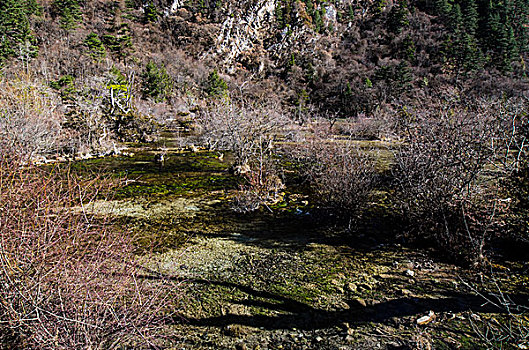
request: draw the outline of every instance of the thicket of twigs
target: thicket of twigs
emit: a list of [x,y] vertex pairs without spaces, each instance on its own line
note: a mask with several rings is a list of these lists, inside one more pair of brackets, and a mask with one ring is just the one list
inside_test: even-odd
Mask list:
[[133,254],[133,246],[129,237],[111,226],[106,219],[89,215],[85,209],[105,185],[101,179],[83,180],[63,169],[53,168],[41,169],[23,165],[14,150],[4,143],[0,149],[0,343],[10,347],[47,349],[111,348],[136,341],[147,343],[154,341],[155,330],[163,323],[166,316],[175,311],[170,309],[179,288],[172,281],[161,278],[155,282],[145,278],[146,273]]
[[[476,97],[468,99],[455,95],[434,99],[427,105],[388,107],[370,122],[370,137],[384,133],[393,139],[386,151],[392,153],[391,173],[384,174],[392,209],[405,225],[402,230],[409,239],[427,241],[444,251],[455,260],[480,264],[486,259],[486,247],[492,238],[511,236],[524,237],[522,219],[527,207],[524,189],[527,153],[526,138],[528,100],[523,98],[480,99]],[[272,156],[275,141],[280,140],[282,154],[295,160],[309,184],[315,199],[323,207],[349,219],[350,223],[361,217],[373,199],[373,193],[380,188],[381,169],[376,167],[378,152],[357,141],[365,135],[364,127],[355,127],[355,120],[335,124],[333,120],[298,126],[286,119],[274,105],[243,104],[227,99],[203,110],[197,121],[201,128],[203,142],[211,148],[233,150],[238,165],[247,165],[243,174],[248,181],[238,194],[236,206],[244,211],[255,210],[275,196],[280,187],[276,179],[282,170]],[[366,120],[360,120],[360,126],[366,125]]]

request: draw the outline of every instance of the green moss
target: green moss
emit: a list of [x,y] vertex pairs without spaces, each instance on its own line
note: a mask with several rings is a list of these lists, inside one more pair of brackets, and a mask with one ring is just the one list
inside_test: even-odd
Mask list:
[[139,196],[150,196],[154,195],[158,196],[177,195],[190,195],[196,192],[208,192],[235,188],[238,182],[237,178],[227,175],[225,176],[221,175],[209,176],[200,176],[177,178],[167,181],[167,183],[158,183],[155,179],[151,182],[141,183],[133,183],[118,189],[116,193],[117,199],[129,198]]

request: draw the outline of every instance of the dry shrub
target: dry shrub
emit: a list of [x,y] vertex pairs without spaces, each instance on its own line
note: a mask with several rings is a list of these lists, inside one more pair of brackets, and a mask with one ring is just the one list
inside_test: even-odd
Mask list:
[[529,300],[523,297],[514,299],[509,294],[502,290],[500,283],[500,277],[493,272],[490,277],[492,283],[487,286],[483,283],[479,287],[463,280],[462,283],[471,293],[483,298],[483,304],[491,307],[495,307],[499,313],[485,314],[478,315],[471,312],[467,312],[467,318],[474,332],[488,349],[497,349],[514,348],[523,349],[529,347]]
[[379,177],[375,168],[376,153],[372,150],[362,149],[355,141],[345,140],[313,139],[302,152],[302,163],[304,163],[304,171],[310,182],[311,187],[318,200],[330,209],[345,216],[353,221],[359,218],[364,210],[368,207],[372,199],[373,191],[378,182]]
[[529,223],[527,219],[529,211],[529,98],[522,99],[514,99],[505,103],[499,104],[498,114],[502,122],[503,127],[496,143],[495,152],[498,164],[497,168],[504,174],[505,180],[502,184],[504,188],[505,195],[510,203],[508,222],[510,227],[510,233],[513,239],[518,242],[529,243]]
[[0,136],[6,146],[16,147],[18,153],[26,159],[38,154],[54,153],[58,151],[62,142],[62,123],[64,117],[61,110],[57,108],[60,104],[60,98],[52,91],[36,81],[32,81],[28,76],[10,79],[0,79]]
[[368,117],[365,115],[360,115],[355,118],[349,118],[340,123],[336,123],[335,128],[336,133],[349,136],[354,139],[361,140],[378,140],[391,137],[393,133],[392,128],[392,124],[387,117],[387,111],[380,110],[376,116],[372,117]]
[[236,212],[250,212],[259,209],[262,205],[271,210],[269,206],[278,202],[282,197],[280,191],[285,188],[285,187],[281,179],[274,173],[268,173],[264,174],[258,170],[247,174],[245,178],[247,181],[245,185],[242,185],[235,195],[235,198],[233,208]]
[[291,130],[287,126],[292,123],[283,113],[279,105],[269,102],[251,102],[243,98],[236,101],[228,97],[211,101],[199,114],[197,120],[201,130],[200,141],[211,149],[229,150],[233,152],[236,164],[233,168],[237,175],[243,175],[246,182],[235,195],[234,210],[241,212],[248,212],[256,210],[262,205],[267,206],[276,202],[280,199],[279,191],[285,187],[276,173],[272,154],[275,140]]
[[178,289],[169,279],[144,279],[146,273],[133,254],[134,247],[128,237],[109,225],[105,220],[88,215],[84,209],[102,188],[101,179],[82,180],[66,172],[67,176],[59,175],[58,169],[21,168],[17,158],[5,147],[0,152],[0,286],[0,348],[78,349],[83,348],[114,348],[139,341],[143,344],[153,344],[156,329],[163,324],[164,317],[170,313],[169,307]]
[[94,80],[91,86],[86,87],[87,91],[70,93],[67,98],[59,96],[59,92],[50,88],[44,82],[29,76],[21,75],[10,80],[0,78],[0,136],[5,144],[17,149],[18,154],[27,159],[36,159],[43,156],[95,152],[103,152],[115,147],[115,136],[110,129],[102,111],[102,92],[98,91],[105,84],[100,81]]
[[274,140],[285,131],[286,127],[291,121],[283,114],[279,105],[271,102],[251,102],[241,98],[238,102],[227,97],[211,101],[197,116],[197,122],[201,130],[201,140],[209,149],[220,149],[233,151],[237,164],[248,164],[258,157],[260,152],[264,149],[271,150]]
[[258,157],[248,166],[242,170],[247,170],[242,174],[246,183],[242,185],[235,195],[233,209],[238,212],[250,212],[259,209],[262,205],[271,210],[269,206],[277,203],[282,199],[282,195],[281,191],[286,187],[278,175],[278,171],[267,150],[261,148]]
[[491,168],[495,162],[497,151],[493,146],[502,128],[502,124],[494,110],[486,105],[472,107],[443,103],[421,112],[412,112],[403,108],[400,119],[404,140],[395,152],[394,178],[397,184],[394,194],[395,203],[408,223],[409,232],[412,237],[430,239],[454,258],[478,262],[483,260],[485,243],[493,232],[499,232],[501,227],[500,210],[506,210],[501,205],[498,184],[500,174]]

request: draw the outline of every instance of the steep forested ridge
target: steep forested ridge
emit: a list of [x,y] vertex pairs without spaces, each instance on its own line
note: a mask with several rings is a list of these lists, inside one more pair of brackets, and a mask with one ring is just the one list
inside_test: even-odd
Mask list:
[[[270,90],[280,93],[278,97],[297,111],[311,105],[321,112],[331,112],[346,116],[371,112],[379,105],[396,99],[433,94],[444,86],[456,86],[493,94],[498,90],[512,91],[512,85],[524,80],[527,70],[525,63],[528,53],[529,3],[525,0],[491,1],[314,1],[310,0],[246,1],[235,4],[227,1],[80,1],[76,0],[36,1],[8,0],[1,3],[0,33],[2,38],[0,58],[6,72],[14,64],[47,65],[45,80],[55,80],[64,75],[70,75],[79,81],[103,74],[114,66],[125,73],[145,71],[148,63],[164,66],[174,84],[168,93],[177,97],[190,88],[200,95],[208,90],[204,86],[207,75],[215,69],[228,74],[227,79],[277,87]],[[144,92],[153,88],[142,87]]]

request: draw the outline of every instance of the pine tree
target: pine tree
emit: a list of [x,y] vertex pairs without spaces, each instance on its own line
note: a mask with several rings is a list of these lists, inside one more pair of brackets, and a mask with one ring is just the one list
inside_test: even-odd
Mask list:
[[207,83],[206,84],[206,92],[211,96],[221,96],[226,94],[228,89],[227,83],[220,77],[217,70],[215,69],[209,74]]
[[448,17],[451,11],[452,7],[448,0],[436,0],[435,3],[436,12],[440,15],[444,17]]
[[55,0],[53,4],[53,10],[59,17],[60,24],[63,29],[68,30],[74,29],[80,23],[82,19],[82,15],[81,11],[80,6],[77,0]]
[[90,56],[96,60],[98,60],[106,56],[106,50],[102,42],[99,37],[96,33],[90,33],[86,38],[84,42],[84,45],[88,48],[89,54]]
[[40,10],[35,0],[2,0],[0,3],[0,65],[8,58],[18,56],[24,59],[35,56],[37,52],[36,40],[31,31],[30,20],[31,15],[38,15]]
[[482,56],[480,49],[475,36],[478,25],[478,14],[476,5],[473,0],[468,0],[464,2],[464,9],[462,10],[459,4],[453,4],[450,15],[450,23],[452,34],[452,44],[450,48],[451,55],[457,68],[465,71],[469,71],[477,69],[481,66]]
[[280,3],[276,4],[275,13],[276,20],[280,29],[282,29],[286,26],[285,21],[283,9]]
[[313,20],[314,26],[314,31],[318,33],[322,31],[324,25],[323,22],[322,16],[320,15],[320,11],[316,10],[314,16]]
[[514,29],[510,26],[505,26],[503,29],[501,38],[500,39],[500,47],[499,66],[501,70],[506,71],[512,71],[512,62],[516,60],[517,54],[517,43],[514,34]]
[[146,66],[146,67],[142,74],[143,93],[145,97],[149,97],[153,98],[157,102],[161,102],[165,100],[167,95],[170,91],[172,86],[171,79],[166,70],[164,66],[158,67],[154,62],[150,61]]
[[122,23],[118,28],[115,35],[106,34],[102,36],[102,42],[111,53],[115,55],[119,58],[123,60],[130,55],[133,50],[133,46],[132,42],[131,33],[128,23]]
[[464,24],[462,12],[460,7],[459,4],[456,4],[452,6],[449,16],[449,20],[448,22],[450,31],[456,35],[460,33],[460,32],[464,30]]
[[478,24],[479,18],[478,8],[475,0],[465,0],[462,2],[463,6],[463,14],[464,24],[466,31],[466,33],[472,36],[475,36],[478,28]]
[[387,22],[388,30],[394,33],[400,33],[405,27],[409,25],[408,15],[409,13],[406,2],[404,1],[399,1],[398,4],[393,6],[390,11],[388,15]]
[[155,5],[151,2],[144,8],[144,22],[147,23],[153,23],[157,21],[160,14],[159,13]]
[[513,13],[514,16],[511,22],[518,46],[517,48],[520,54],[529,53],[529,0],[514,0],[513,5],[514,10]]

